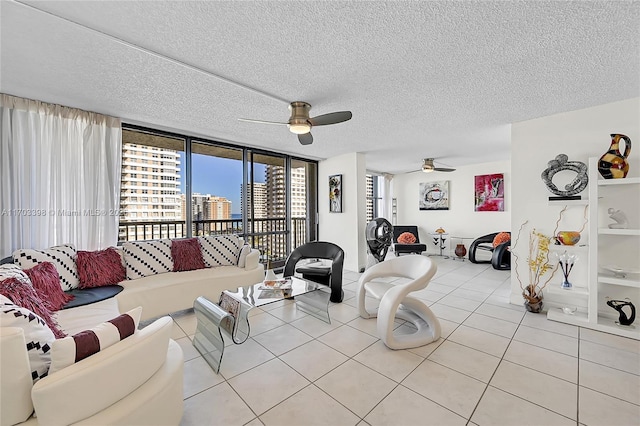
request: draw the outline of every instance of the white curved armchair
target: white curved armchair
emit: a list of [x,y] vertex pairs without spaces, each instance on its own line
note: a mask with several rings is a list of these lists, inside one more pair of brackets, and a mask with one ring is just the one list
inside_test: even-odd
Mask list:
[[[377,264],[366,270],[360,279],[357,292],[358,304],[360,316],[366,319],[377,317],[377,328],[379,336],[390,349],[403,349],[423,346],[440,338],[441,328],[438,319],[423,301],[408,294],[425,288],[437,271],[437,266],[429,258],[419,255],[410,255],[390,259]],[[417,330],[412,334],[397,335],[393,333],[394,327],[394,321],[396,317],[406,320],[414,324]],[[365,306],[365,301],[367,294],[381,301],[377,312],[368,312]],[[375,279],[386,277],[401,277],[412,281],[396,285]]]

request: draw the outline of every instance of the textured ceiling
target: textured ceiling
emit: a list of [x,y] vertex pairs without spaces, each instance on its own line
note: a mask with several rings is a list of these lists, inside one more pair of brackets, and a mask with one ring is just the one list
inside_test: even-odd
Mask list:
[[[422,157],[437,157],[446,165],[456,166],[510,158],[510,123],[640,96],[640,1],[566,2],[548,1],[468,2],[326,2],[231,2],[85,1],[1,1],[0,92],[115,115],[128,122],[319,159],[350,152],[365,152],[369,171],[400,173],[419,169]],[[288,101],[302,100],[312,104],[312,116],[340,110],[352,110],[354,119],[342,124],[313,128],[314,145],[301,146],[286,127],[239,122],[237,117],[286,122]]]

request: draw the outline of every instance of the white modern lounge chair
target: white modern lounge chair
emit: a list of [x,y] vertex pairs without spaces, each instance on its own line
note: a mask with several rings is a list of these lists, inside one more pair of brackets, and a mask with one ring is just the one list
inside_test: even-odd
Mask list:
[[[357,292],[359,312],[361,317],[367,319],[377,317],[377,328],[379,336],[389,349],[404,349],[422,346],[440,339],[441,329],[438,319],[422,300],[410,296],[411,292],[424,289],[437,271],[437,266],[429,258],[419,255],[409,255],[401,257],[396,257],[374,265],[365,271],[360,279]],[[409,334],[393,334],[395,317],[411,322],[417,328],[416,332]],[[365,306],[366,295],[380,300],[380,304],[377,312],[368,312]],[[386,282],[380,278],[397,277],[406,278],[411,281],[396,285],[392,282]]]

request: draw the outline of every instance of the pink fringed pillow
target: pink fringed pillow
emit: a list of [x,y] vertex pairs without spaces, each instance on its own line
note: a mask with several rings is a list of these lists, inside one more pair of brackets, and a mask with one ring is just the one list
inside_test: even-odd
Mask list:
[[27,309],[42,318],[54,334],[56,338],[62,338],[67,335],[61,330],[47,304],[40,299],[31,283],[26,280],[22,280],[18,278],[13,277],[0,281],[0,293],[10,299],[15,305]]
[[403,244],[413,244],[416,242],[416,238],[412,233],[408,232],[403,232],[405,233],[400,234],[397,240],[398,243]]
[[60,285],[60,278],[55,265],[49,262],[44,262],[23,271],[29,278],[39,298],[45,302],[51,311],[59,311],[68,302],[74,299],[73,295],[67,294],[63,291]]
[[176,240],[172,240],[171,247],[171,253],[174,263],[173,272],[201,269],[205,268],[205,264],[203,258],[199,242],[197,238],[189,238],[191,239]]
[[76,261],[80,281],[79,288],[87,288],[98,287],[116,284],[126,279],[126,271],[122,263],[121,256],[115,248],[111,247],[98,251],[78,251]]

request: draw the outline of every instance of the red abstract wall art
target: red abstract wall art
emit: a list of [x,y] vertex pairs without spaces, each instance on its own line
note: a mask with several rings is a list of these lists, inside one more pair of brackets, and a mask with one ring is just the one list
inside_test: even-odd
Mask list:
[[486,175],[475,176],[475,211],[504,211],[504,174],[490,174]]

